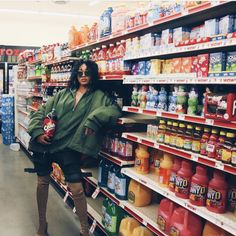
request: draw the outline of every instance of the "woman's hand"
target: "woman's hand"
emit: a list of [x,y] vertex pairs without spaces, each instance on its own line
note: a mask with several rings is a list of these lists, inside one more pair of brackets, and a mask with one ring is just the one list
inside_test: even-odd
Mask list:
[[37,142],[44,145],[48,145],[51,144],[51,140],[50,139],[47,135],[44,134],[37,137]]
[[94,130],[90,128],[86,127],[85,130],[85,134],[86,136],[90,136],[90,135],[94,134]]

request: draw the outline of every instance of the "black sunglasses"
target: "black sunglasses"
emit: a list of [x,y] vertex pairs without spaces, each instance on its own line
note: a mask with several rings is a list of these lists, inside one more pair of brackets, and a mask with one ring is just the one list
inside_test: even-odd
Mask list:
[[86,76],[87,77],[91,75],[90,71],[86,70],[87,71],[82,72],[84,71],[78,71],[78,76],[81,77]]

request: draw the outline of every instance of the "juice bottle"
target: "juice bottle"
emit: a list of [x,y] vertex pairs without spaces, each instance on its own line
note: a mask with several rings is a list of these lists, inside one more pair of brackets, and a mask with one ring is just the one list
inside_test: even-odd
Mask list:
[[216,145],[218,141],[218,130],[216,129],[212,129],[211,135],[207,144],[207,149],[206,147],[207,155],[210,158],[215,158],[216,156]]
[[183,160],[181,166],[180,170],[177,172],[176,181],[175,194],[176,196],[182,198],[187,199],[189,198],[189,194],[191,181],[192,175],[193,175],[192,166],[191,162]]
[[98,185],[101,187],[106,187],[107,185],[108,176],[108,172],[110,167],[108,163],[104,160],[101,160],[101,161],[98,168]]
[[166,186],[164,187],[168,186],[169,182],[170,175],[172,166],[173,166],[173,162],[174,156],[168,153],[164,153],[163,158],[160,164],[159,181],[159,182],[161,186]]
[[221,159],[223,163],[229,164],[231,163],[232,155],[232,150],[234,145],[235,135],[234,133],[228,132],[226,134],[226,139],[223,145],[222,146],[222,159]]
[[235,176],[231,176],[229,183],[229,188],[227,198],[227,209],[232,212],[234,212],[236,207],[236,178]]
[[183,148],[188,151],[190,151],[192,149],[193,135],[193,126],[189,124],[188,126],[187,124],[187,128],[184,139],[184,146]]
[[152,199],[152,190],[145,186],[139,183],[132,179],[131,180],[129,184],[128,193],[128,198],[129,202],[130,202],[135,205],[134,206],[138,207],[142,207],[146,206],[150,204]]
[[131,236],[133,233],[134,229],[138,227],[139,225],[140,227],[140,223],[135,219],[131,217],[126,217],[124,218],[123,218],[120,224],[119,231],[119,235],[126,236]]
[[109,200],[110,199],[106,198],[103,200],[102,211],[102,223],[105,227],[105,220],[106,212]]
[[129,179],[125,174],[121,173],[120,169],[116,172],[115,181],[115,195],[118,199],[123,200],[127,200],[128,187],[129,183]]
[[208,140],[209,142],[210,134],[210,128],[206,127],[204,128],[204,132],[201,139],[200,144],[201,142],[200,147],[200,154],[203,155],[207,155],[207,151],[206,151]]
[[186,125],[182,123],[181,124],[180,122],[179,127],[176,139],[176,147],[182,149],[184,146],[184,141],[186,129]]
[[226,139],[226,132],[224,131],[220,131],[220,135],[218,139],[218,141],[216,145],[216,158],[215,156],[216,160],[217,160],[221,161],[222,159],[222,149]]
[[171,146],[175,147],[176,145],[176,138],[178,130],[178,123],[177,122],[173,122],[173,125],[170,137],[170,146]]
[[208,221],[207,221],[204,227],[203,234],[202,236],[228,236],[230,235],[223,230],[223,229]]
[[231,163],[231,165],[236,166],[236,143],[234,143],[234,145],[232,149]]
[[176,209],[175,209],[172,215],[171,220],[170,227],[170,231],[169,236],[201,236],[202,234],[202,230],[203,226],[202,225],[202,221],[200,217],[189,211],[188,210],[181,207],[180,207]]
[[168,121],[167,124],[165,135],[164,139],[164,143],[167,145],[171,144],[170,143],[170,139],[172,128],[173,122],[172,121]]
[[191,203],[194,205],[201,206],[205,206],[206,201],[207,189],[209,181],[209,178],[207,174],[207,168],[204,166],[197,166],[196,168],[196,172],[193,176],[191,180],[190,194],[189,198]]
[[124,214],[123,215],[123,210],[113,202],[111,201],[109,201],[108,204],[106,211],[105,222],[105,228],[109,236],[117,236],[119,229],[120,223],[122,219]]
[[162,143],[164,142],[166,128],[166,124],[165,120],[160,120],[158,128],[157,141],[157,142]]
[[129,236],[154,236],[154,235],[150,230],[143,226],[138,226],[140,227],[135,228],[132,235]]
[[107,188],[109,192],[114,193],[115,191],[115,179],[116,173],[118,170],[118,168],[116,166],[112,165],[111,165],[108,172],[108,175]]
[[149,161],[149,157],[150,155],[148,151],[148,147],[144,145],[140,144],[139,144],[135,151],[135,169],[138,173],[143,174],[148,174],[150,170]]
[[105,74],[106,72],[106,55],[107,49],[106,45],[102,45],[102,49],[99,51],[98,58],[100,62],[99,61],[100,65],[100,72],[101,74]]
[[112,71],[112,64],[113,56],[114,44],[110,44],[109,47],[108,51],[107,49],[106,60],[106,71],[109,75]]
[[169,180],[169,187],[170,191],[175,192],[175,188],[176,180],[177,172],[180,170],[181,166],[181,160],[179,158],[175,157],[174,162],[174,164],[172,168],[171,167],[171,172]]
[[196,153],[200,153],[200,143],[202,135],[202,127],[198,126],[196,126],[193,134],[192,150],[192,151]]
[[163,157],[163,153],[162,151],[153,149],[150,154],[150,172],[155,174],[155,175],[159,176],[160,166],[161,158]]
[[170,227],[171,217],[173,213],[176,208],[176,205],[171,200],[167,199],[162,199],[159,206],[158,211],[157,223],[159,227],[164,233],[169,234]]
[[208,210],[217,213],[224,213],[226,209],[226,203],[228,186],[227,182],[225,180],[225,176],[223,172],[216,170],[215,169],[213,176],[213,177],[209,183],[208,187],[208,191],[207,196],[206,206]]

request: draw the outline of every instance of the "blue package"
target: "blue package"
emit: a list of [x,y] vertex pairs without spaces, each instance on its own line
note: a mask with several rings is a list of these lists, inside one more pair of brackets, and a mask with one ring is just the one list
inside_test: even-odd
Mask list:
[[145,61],[142,61],[138,62],[138,74],[141,75],[145,75],[146,73],[146,62]]
[[215,19],[217,18],[214,19],[206,20],[204,26],[205,24],[205,37],[209,37],[219,34],[219,19]]
[[150,61],[146,61],[145,66],[145,75],[149,75],[150,74],[151,66],[151,62]]
[[226,39],[226,36],[224,35],[219,35],[211,37],[211,41],[216,41]]
[[220,17],[219,26],[219,34],[225,34],[232,33],[234,30],[234,26],[235,28],[234,24],[235,18],[233,15],[229,15],[225,16],[221,18]]
[[229,72],[233,71],[236,71],[236,52],[229,52],[227,53],[226,66],[226,71],[231,71]]
[[226,53],[222,52],[218,53],[210,53],[209,66],[209,73],[216,73],[224,71],[226,67]]

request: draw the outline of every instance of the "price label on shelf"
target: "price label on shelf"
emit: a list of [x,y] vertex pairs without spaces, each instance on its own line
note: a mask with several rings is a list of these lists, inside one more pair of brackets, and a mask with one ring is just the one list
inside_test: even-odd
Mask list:
[[144,219],[143,222],[142,222],[144,226],[147,226],[147,223]]
[[95,199],[96,199],[96,198],[100,192],[100,187],[97,187],[93,194],[92,193],[92,198]]
[[212,119],[206,119],[205,122],[205,124],[210,125],[214,125],[214,120]]
[[67,191],[63,199],[64,202],[66,202],[69,195],[69,192]]
[[75,214],[76,212],[76,208],[74,206],[73,211]]
[[222,170],[224,170],[224,164],[220,162],[216,162],[215,165],[216,168]]
[[92,224],[89,230],[90,233],[93,234],[95,230],[97,225],[97,221],[94,219]]
[[185,115],[183,114],[179,114],[178,117],[179,120],[185,120]]
[[156,111],[156,116],[161,117],[162,116],[162,112],[159,110]]
[[191,159],[194,161],[198,161],[198,155],[193,153],[191,156]]

